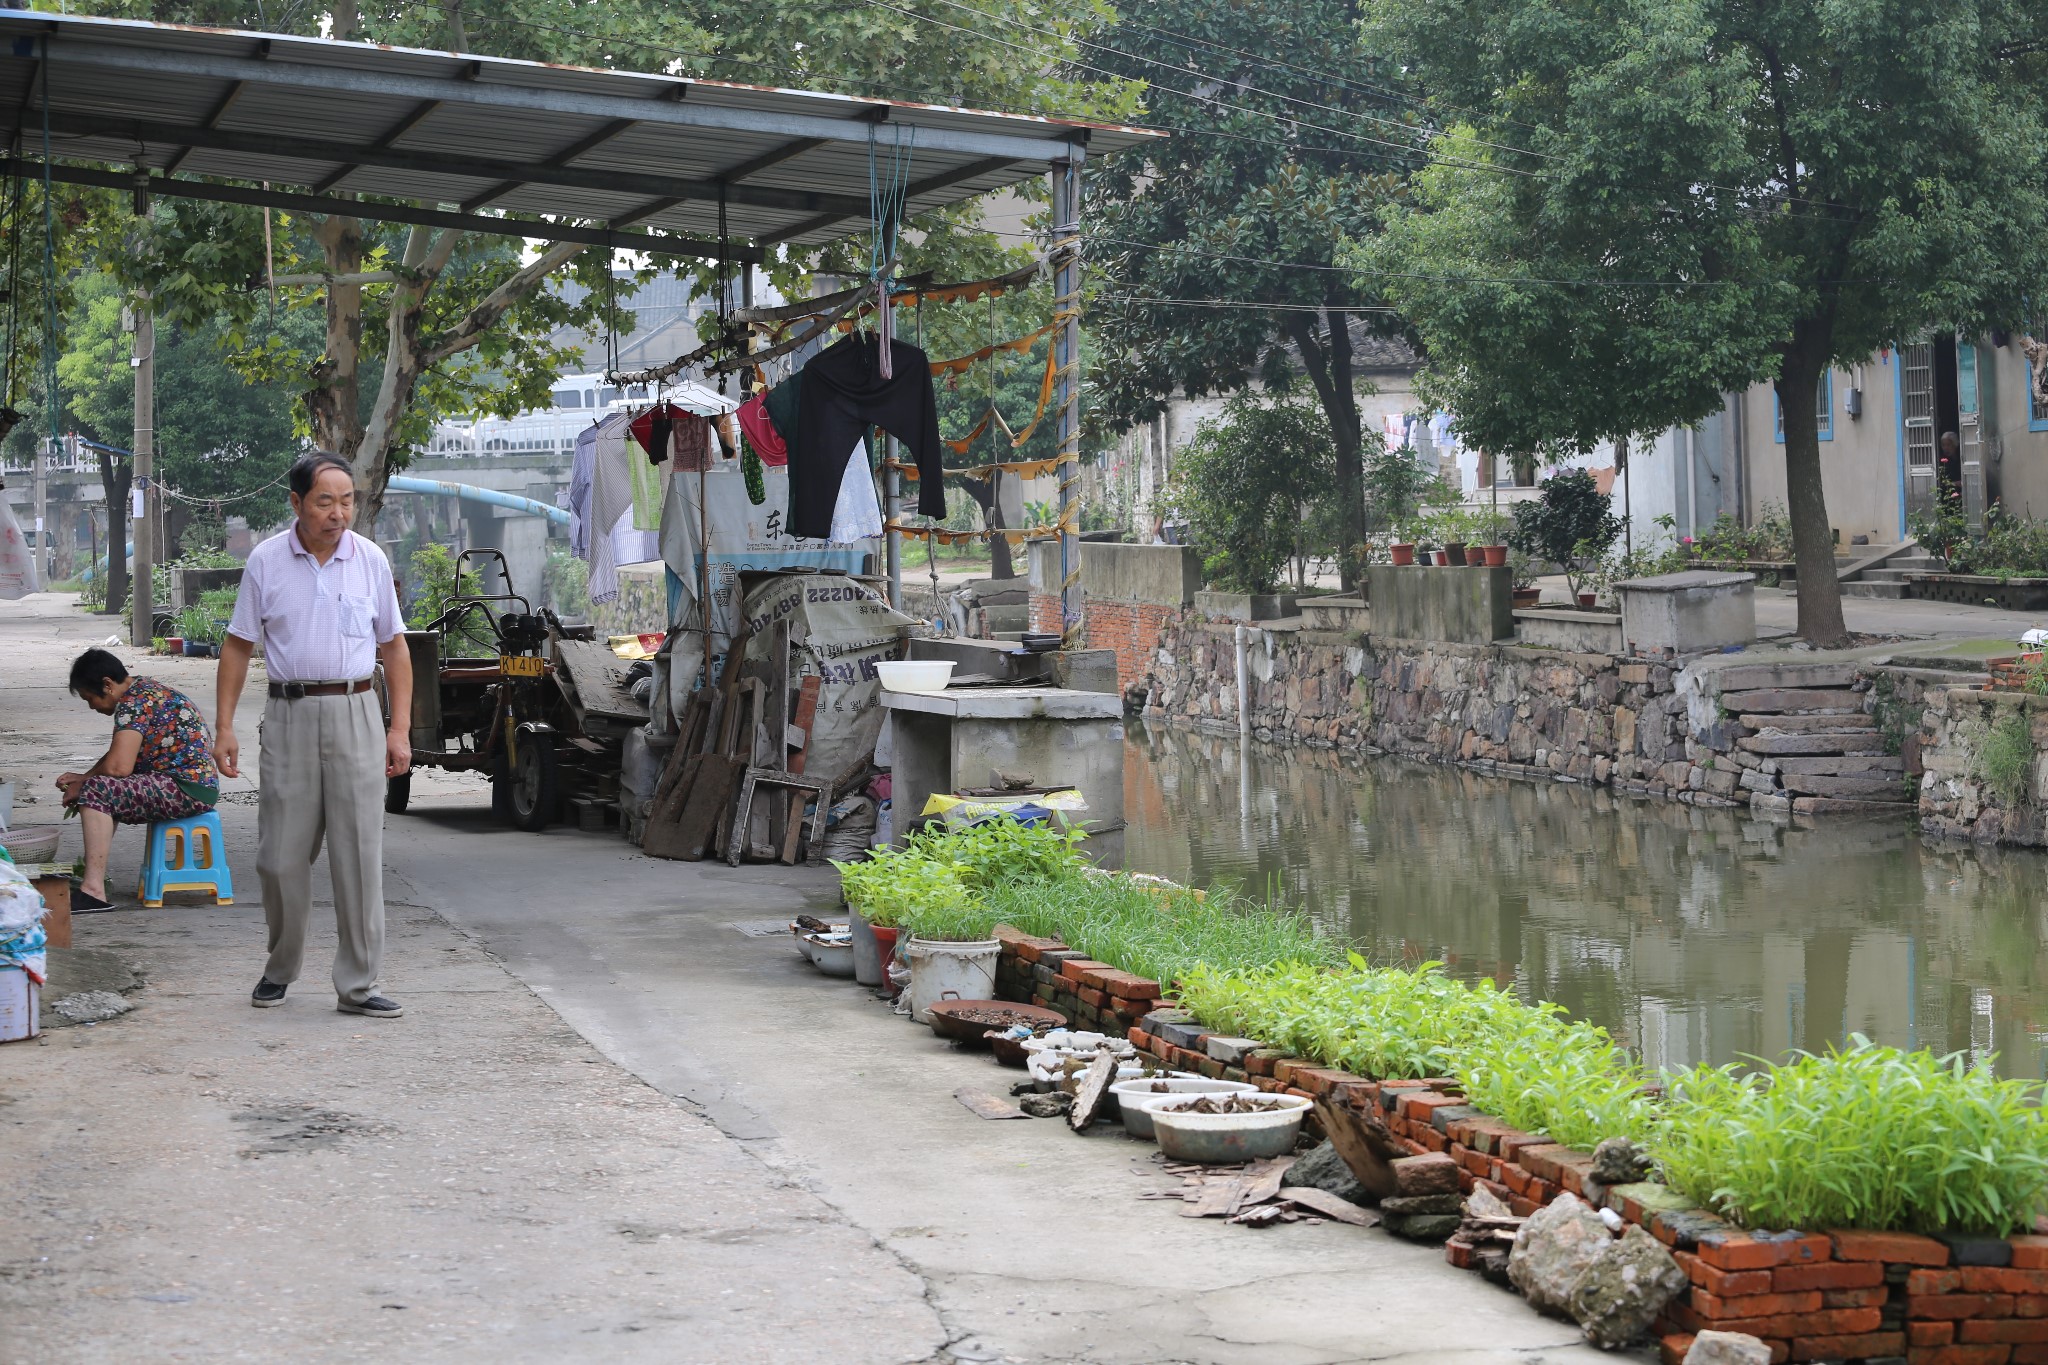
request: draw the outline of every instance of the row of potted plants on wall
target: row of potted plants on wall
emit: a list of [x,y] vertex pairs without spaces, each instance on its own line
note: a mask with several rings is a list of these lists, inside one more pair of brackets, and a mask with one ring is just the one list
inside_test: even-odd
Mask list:
[[1447,542],[1442,549],[1411,543],[1394,543],[1389,548],[1392,563],[1398,566],[1413,565],[1418,563],[1448,567],[1503,567],[1507,565],[1508,548],[1505,544],[1478,546],[1470,546],[1462,542]]

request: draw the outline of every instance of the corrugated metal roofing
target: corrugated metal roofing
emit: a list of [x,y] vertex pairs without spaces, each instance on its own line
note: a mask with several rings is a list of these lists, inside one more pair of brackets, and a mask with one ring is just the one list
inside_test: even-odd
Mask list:
[[908,150],[911,213],[926,211],[1039,175],[1054,161],[1113,153],[1158,135],[1147,130],[871,99],[300,37],[0,10],[0,120],[18,164],[40,158],[46,106],[55,165],[107,167],[287,187],[301,196],[359,195],[399,200],[443,214],[534,214],[707,242],[718,238],[720,197],[725,199],[727,236],[765,246],[824,242],[868,229],[871,142],[879,166]]

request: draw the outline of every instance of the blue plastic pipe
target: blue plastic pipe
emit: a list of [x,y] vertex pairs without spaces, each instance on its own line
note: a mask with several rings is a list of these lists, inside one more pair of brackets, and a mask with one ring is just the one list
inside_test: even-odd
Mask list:
[[464,484],[393,475],[387,482],[387,491],[419,494],[453,496],[469,501],[505,508],[531,515],[542,516],[557,525],[568,526],[572,519],[567,510],[529,498]]

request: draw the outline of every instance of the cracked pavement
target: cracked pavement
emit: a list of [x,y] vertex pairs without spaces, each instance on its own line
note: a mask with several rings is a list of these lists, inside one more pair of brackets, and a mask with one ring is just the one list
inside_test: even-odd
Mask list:
[[[481,783],[423,773],[409,814],[387,822],[387,991],[408,1006],[403,1020],[373,1021],[335,1014],[326,995],[333,927],[316,922],[307,973],[282,1010],[251,1011],[244,1000],[262,961],[250,780],[231,781],[221,808],[242,903],[81,917],[78,943],[120,951],[146,978],[130,1015],[0,1049],[0,1132],[15,1198],[0,1259],[0,1361],[343,1359],[384,1352],[428,1361],[1013,1362],[1023,1365],[1322,1365],[1372,1361],[1570,1365],[1613,1358],[1425,1248],[1339,1224],[1233,1228],[1135,1197],[1165,1185],[1145,1145],[1108,1132],[1077,1139],[1058,1122],[987,1123],[951,1099],[963,1084],[1002,1094],[1016,1074],[938,1041],[849,984],[822,979],[780,939],[747,938],[729,924],[833,908],[831,871],[646,860],[611,832],[522,834],[493,826]],[[0,771],[37,796],[74,755],[98,753],[106,724],[62,692],[64,666],[110,628],[48,595],[0,606]],[[206,661],[140,659],[124,658],[211,704]],[[110,881],[132,886],[141,835],[118,837]],[[18,824],[54,821],[48,801],[16,809]]]

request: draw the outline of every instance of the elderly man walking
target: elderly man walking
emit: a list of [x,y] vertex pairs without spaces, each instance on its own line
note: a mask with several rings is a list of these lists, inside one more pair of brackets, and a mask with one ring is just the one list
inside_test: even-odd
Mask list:
[[[334,895],[338,942],[333,978],[341,1012],[383,1018],[401,1016],[402,1006],[378,993],[383,938],[382,843],[386,778],[409,771],[411,671],[390,564],[377,544],[352,532],[355,492],[351,469],[338,455],[316,450],[299,459],[288,474],[294,525],[258,545],[250,556],[220,657],[214,753],[222,776],[240,776],[234,719],[255,643],[263,644],[269,682],[261,726],[258,866],[268,928],[269,959],[250,999],[255,1007],[278,1007],[301,970],[311,898],[311,870],[325,836]],[[372,680],[376,661],[383,662],[392,713],[387,731]]]

